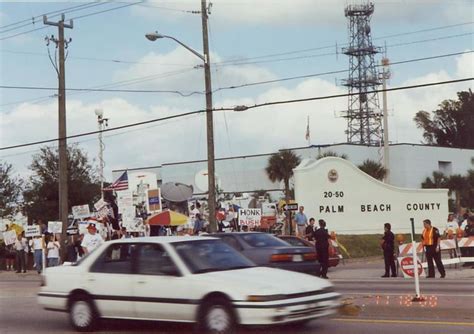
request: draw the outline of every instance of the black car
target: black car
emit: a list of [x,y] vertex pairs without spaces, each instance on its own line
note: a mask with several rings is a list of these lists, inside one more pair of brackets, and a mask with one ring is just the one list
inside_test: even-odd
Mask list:
[[264,266],[317,275],[320,273],[320,265],[316,258],[316,255],[313,249],[309,247],[296,247],[270,234],[258,232],[235,232],[231,233],[218,233],[211,235],[220,239],[239,251],[259,266]]

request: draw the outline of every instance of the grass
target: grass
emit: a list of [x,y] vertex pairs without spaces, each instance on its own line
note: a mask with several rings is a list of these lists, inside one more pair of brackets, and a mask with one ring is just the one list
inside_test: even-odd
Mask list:
[[[381,234],[372,234],[368,235],[337,235],[337,240],[341,245],[347,249],[349,256],[341,249],[342,255],[346,258],[358,258],[382,255],[382,250],[380,245],[380,241],[383,235]],[[409,234],[404,234],[404,243],[410,242],[411,239]],[[395,241],[395,245],[397,245],[397,241]]]

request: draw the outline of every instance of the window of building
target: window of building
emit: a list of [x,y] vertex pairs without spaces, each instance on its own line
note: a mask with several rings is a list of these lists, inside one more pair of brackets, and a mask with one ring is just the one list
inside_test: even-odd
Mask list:
[[444,174],[447,175],[451,175],[452,173],[452,162],[450,161],[438,161],[438,170]]

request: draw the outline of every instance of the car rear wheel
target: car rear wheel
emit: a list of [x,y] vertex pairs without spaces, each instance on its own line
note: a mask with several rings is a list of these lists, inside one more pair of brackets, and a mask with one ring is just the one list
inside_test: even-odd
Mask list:
[[97,314],[91,301],[84,297],[79,297],[71,300],[69,315],[70,313],[70,320],[73,327],[77,330],[83,332],[88,332],[94,330],[97,323]]
[[200,333],[225,334],[234,333],[236,324],[236,321],[233,309],[229,301],[222,297],[215,297],[205,301],[201,308],[198,324]]

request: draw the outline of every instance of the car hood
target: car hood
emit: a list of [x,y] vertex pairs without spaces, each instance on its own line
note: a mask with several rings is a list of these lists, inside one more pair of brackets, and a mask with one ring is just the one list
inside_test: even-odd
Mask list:
[[251,291],[258,291],[259,294],[289,294],[312,291],[327,288],[333,286],[330,282],[311,275],[290,271],[273,268],[263,267],[252,267],[243,269],[219,271],[195,275],[203,277],[203,279],[216,282],[218,284],[225,282],[226,285],[235,287],[242,286],[251,287]]

